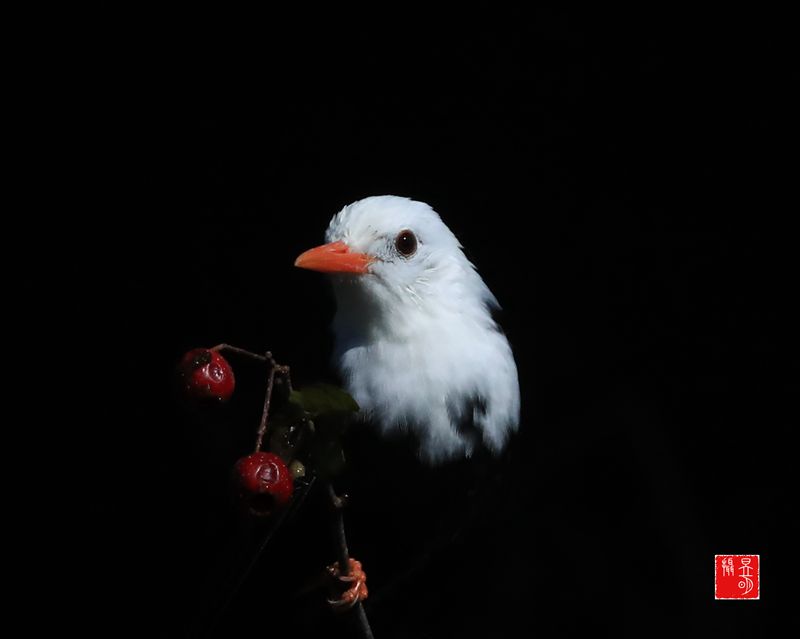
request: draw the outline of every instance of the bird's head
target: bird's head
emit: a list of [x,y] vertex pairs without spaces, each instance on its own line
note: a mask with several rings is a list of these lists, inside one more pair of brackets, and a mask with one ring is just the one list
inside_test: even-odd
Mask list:
[[[424,203],[397,196],[376,196],[363,199],[346,206],[332,218],[326,233],[326,244],[306,251],[297,258],[295,266],[332,274],[341,313],[352,308],[373,326],[401,328],[409,317],[435,316],[448,310],[469,313],[471,307],[485,316],[485,307],[496,305],[495,299],[465,256],[457,239],[431,207]],[[349,317],[348,324],[359,323],[357,317]]]
[[508,341],[496,325],[490,312],[498,303],[464,253],[457,239],[429,205],[393,195],[366,198],[346,206],[333,217],[326,233],[326,244],[305,252],[297,258],[296,266],[331,274],[338,303],[333,325],[335,337],[334,361],[350,393],[360,405],[364,417],[378,424],[384,434],[414,433],[418,437],[420,457],[432,463],[470,455],[480,440],[489,450],[500,451],[519,420],[519,390],[516,367]]

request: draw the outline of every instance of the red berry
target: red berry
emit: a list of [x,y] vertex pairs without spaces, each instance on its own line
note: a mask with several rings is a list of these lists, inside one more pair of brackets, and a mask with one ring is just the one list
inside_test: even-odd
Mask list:
[[281,458],[273,453],[263,452],[257,452],[238,460],[234,468],[234,479],[239,496],[251,513],[264,516],[269,515],[289,503],[293,493],[293,481],[291,472]]
[[219,352],[203,348],[199,348],[186,352],[178,366],[179,379],[184,392],[193,400],[214,400],[220,402],[226,402],[232,395],[235,385],[233,370],[228,362]]

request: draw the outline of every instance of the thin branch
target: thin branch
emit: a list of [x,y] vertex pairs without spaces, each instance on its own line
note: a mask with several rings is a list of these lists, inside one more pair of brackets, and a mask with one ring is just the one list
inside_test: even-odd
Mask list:
[[278,372],[284,375],[284,380],[286,384],[287,392],[291,393],[293,389],[291,379],[289,366],[276,366]]
[[[343,510],[347,498],[337,496],[331,483],[327,481],[327,490],[334,514],[333,529],[337,550],[340,576],[349,576],[349,551],[347,543],[343,517]],[[356,616],[357,626],[363,639],[375,639],[362,603],[358,601],[355,605],[354,612]]]
[[259,452],[261,450],[263,439],[267,429],[268,417],[270,406],[273,387],[276,371],[276,367],[272,365],[269,372],[267,387],[261,419],[257,434],[255,446],[255,452]]
[[209,349],[210,351],[235,353],[255,360],[267,363],[274,363],[270,352],[266,356],[254,353],[247,350],[224,343],[221,343]]
[[255,444],[255,452],[259,452],[263,444],[263,440],[267,430],[268,420],[275,375],[279,374],[283,375],[288,391],[291,392],[292,388],[289,366],[283,365],[279,365],[275,360],[270,351],[262,355],[225,343],[221,343],[209,349],[211,351],[233,353],[268,364],[270,368],[262,413]]
[[334,514],[333,528],[337,551],[340,575],[344,577],[349,576],[349,551],[346,538],[343,516],[344,501],[335,492],[331,483],[327,482],[327,488]]
[[354,612],[357,617],[358,626],[360,629],[364,639],[374,639],[370,624],[363,605],[360,601],[356,604]]

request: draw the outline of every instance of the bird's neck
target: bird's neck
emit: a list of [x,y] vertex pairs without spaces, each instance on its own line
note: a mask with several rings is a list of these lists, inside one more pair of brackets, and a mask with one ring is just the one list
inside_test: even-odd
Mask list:
[[439,333],[447,333],[454,327],[465,323],[473,325],[486,321],[493,323],[483,303],[478,300],[459,299],[457,304],[445,302],[447,296],[437,295],[422,295],[408,289],[378,290],[350,282],[334,284],[337,303],[337,310],[333,326],[339,349],[384,342],[418,341],[423,335],[434,340]]
[[385,340],[393,341],[404,339],[412,329],[416,315],[424,315],[414,302],[399,295],[395,300],[386,300],[387,294],[381,291],[379,295],[363,286],[347,282],[334,286],[337,303],[337,311],[334,320],[334,329],[338,341],[344,341],[352,344]]

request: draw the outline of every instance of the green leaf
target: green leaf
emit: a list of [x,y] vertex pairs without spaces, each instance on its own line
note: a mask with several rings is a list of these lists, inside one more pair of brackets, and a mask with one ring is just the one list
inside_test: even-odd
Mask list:
[[306,387],[301,390],[293,390],[289,397],[289,402],[299,406],[313,417],[332,414],[357,412],[359,407],[355,400],[346,392],[337,386],[322,383],[318,383]]

